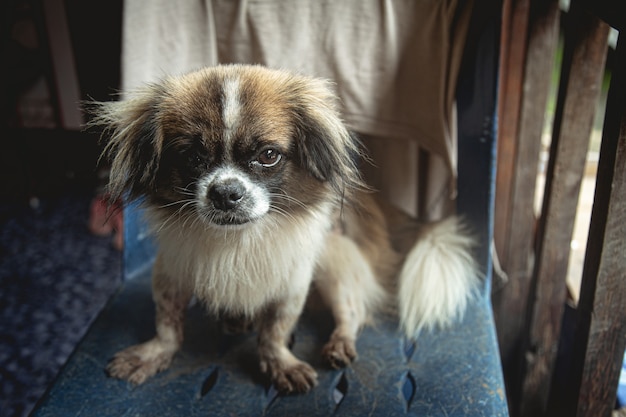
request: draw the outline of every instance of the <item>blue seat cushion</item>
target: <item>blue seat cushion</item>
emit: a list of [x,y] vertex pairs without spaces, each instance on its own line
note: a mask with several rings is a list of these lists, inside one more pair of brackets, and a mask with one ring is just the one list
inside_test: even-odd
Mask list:
[[154,308],[150,288],[150,270],[126,281],[93,325],[34,414],[38,416],[233,416],[327,416],[331,414],[350,416],[378,415],[453,416],[480,415],[507,416],[505,394],[489,299],[482,297],[471,304],[463,321],[448,330],[424,334],[415,342],[407,341],[397,333],[397,324],[392,318],[380,317],[375,324],[364,329],[357,343],[359,358],[345,370],[330,369],[322,360],[320,352],[332,329],[332,317],[324,311],[308,312],[301,318],[294,336],[292,348],[296,355],[312,364],[319,373],[319,385],[308,394],[287,396],[278,395],[258,369],[255,334],[225,335],[216,321],[205,314],[201,306],[192,306],[186,320],[184,345],[168,369],[139,386],[107,377],[105,367],[114,354],[125,347],[147,340],[154,335]]

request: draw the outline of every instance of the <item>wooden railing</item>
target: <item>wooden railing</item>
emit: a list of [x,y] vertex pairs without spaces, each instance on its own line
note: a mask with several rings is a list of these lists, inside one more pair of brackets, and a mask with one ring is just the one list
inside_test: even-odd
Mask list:
[[[507,278],[494,285],[493,302],[512,416],[609,416],[615,404],[617,382],[626,343],[626,34],[626,16],[622,2],[603,0],[572,0],[568,12],[561,11],[557,0],[505,0],[503,10],[499,112],[499,147],[496,201],[495,244],[502,268]],[[568,331],[562,333],[567,292],[566,278],[577,205],[586,156],[607,56],[607,40],[611,26],[621,32],[611,60],[611,81],[608,93],[596,182],[596,187],[584,263],[580,299],[565,321]],[[561,32],[563,36],[563,55],[542,207],[539,217],[533,211],[540,148],[551,76]]]

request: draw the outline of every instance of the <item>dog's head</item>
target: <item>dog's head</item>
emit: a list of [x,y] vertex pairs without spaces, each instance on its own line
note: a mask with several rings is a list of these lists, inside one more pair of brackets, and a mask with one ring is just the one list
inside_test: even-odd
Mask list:
[[287,217],[321,202],[347,194],[362,185],[355,163],[359,148],[340,119],[336,106],[336,98],[325,81],[254,66],[233,65],[208,68],[180,77],[173,77],[141,89],[125,101],[96,104],[93,124],[104,126],[109,140],[105,152],[111,163],[109,191],[113,197],[145,198],[146,204],[173,213],[192,213],[210,224],[221,226],[243,224],[254,221],[268,214]]

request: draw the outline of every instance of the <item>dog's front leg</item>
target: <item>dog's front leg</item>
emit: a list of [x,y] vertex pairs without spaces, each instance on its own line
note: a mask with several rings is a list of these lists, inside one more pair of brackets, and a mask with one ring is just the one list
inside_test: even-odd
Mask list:
[[259,347],[260,365],[262,372],[268,374],[278,391],[287,393],[296,392],[300,393],[309,391],[317,382],[317,374],[311,366],[295,357],[288,348],[288,342],[297,321],[302,311],[306,297],[306,290],[301,294],[293,295],[281,301],[274,303],[262,314],[259,326]]
[[191,298],[192,292],[163,272],[159,257],[154,267],[153,278],[153,296],[156,306],[156,337],[144,343],[132,346],[117,353],[109,364],[107,370],[110,376],[126,380],[134,384],[141,384],[148,378],[165,369],[169,366],[174,355],[179,349],[183,340],[183,323],[186,309]]

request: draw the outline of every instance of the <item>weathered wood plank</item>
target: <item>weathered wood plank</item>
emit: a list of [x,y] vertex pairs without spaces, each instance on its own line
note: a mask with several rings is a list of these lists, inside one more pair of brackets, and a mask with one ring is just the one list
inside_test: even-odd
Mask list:
[[519,356],[522,352],[514,350],[521,345],[513,341],[520,338],[524,327],[525,312],[532,271],[532,261],[534,250],[534,236],[535,224],[534,201],[539,154],[552,73],[555,64],[559,33],[559,20],[560,14],[557,0],[549,1],[533,1],[531,5],[527,55],[518,133],[516,138],[518,145],[514,160],[515,174],[511,179],[510,190],[511,202],[508,223],[508,243],[503,258],[507,260],[503,266],[509,278],[508,287],[501,296],[506,300],[503,305],[509,312],[500,311],[507,324],[501,322],[502,328],[498,329],[504,339],[511,341],[511,346],[506,347],[508,359],[505,368],[510,396],[513,404],[519,401],[520,382]]
[[[534,209],[534,201],[540,149],[552,73],[554,68],[559,37],[559,29],[560,13],[557,0],[547,2],[534,0],[531,12],[531,24],[524,90],[524,96],[519,133],[519,144],[516,165],[516,176],[512,185],[513,193],[513,201],[510,222],[509,251],[506,269],[510,279],[516,281],[519,288],[519,296],[528,301],[533,267],[536,216]],[[520,356],[524,349],[519,349],[514,359],[515,368],[509,371],[517,383],[511,389],[511,397],[519,403],[522,378],[520,366]],[[526,315],[522,313],[518,317],[520,335],[523,331]]]
[[[498,105],[498,144],[495,213],[494,218],[494,238],[496,249],[502,265],[506,269],[509,238],[509,216],[511,209],[511,186],[515,170],[515,155],[517,151],[517,135],[522,97],[523,75],[527,44],[527,34],[530,0],[504,0],[503,4],[500,57],[500,75]],[[509,379],[506,369],[520,335],[520,324],[516,318],[521,316],[526,306],[524,297],[520,296],[520,290],[516,281],[508,280],[505,285],[495,280],[493,303],[501,356],[505,369],[505,378]]]
[[619,40],[616,55],[616,65],[609,91],[595,196],[584,268],[581,296],[578,309],[579,317],[575,344],[584,348],[576,351],[573,369],[583,369],[577,386],[577,417],[610,416],[615,402],[616,392],[626,341],[626,38],[622,35]]
[[510,209],[510,186],[514,173],[514,158],[517,146],[517,135],[522,94],[523,76],[527,45],[527,35],[530,0],[504,0],[503,4],[500,53],[500,73],[498,105],[498,144],[496,190],[496,202],[494,239],[499,253],[506,253],[505,249],[508,242],[508,216]]
[[609,27],[599,19],[579,11],[573,4],[567,21],[563,63],[547,176],[543,208],[538,231],[539,235],[534,274],[528,306],[527,337],[525,344],[522,390],[521,416],[539,416],[546,411],[552,375],[558,347],[564,303],[566,299],[566,281],[570,246],[584,166],[605,64]]
[[622,122],[619,147],[617,154],[616,177],[613,182],[613,188],[605,234],[601,262],[596,284],[595,299],[592,312],[583,374],[578,403],[578,417],[610,416],[615,401],[617,385],[626,343],[626,226],[626,116]]
[[527,57],[525,63],[523,88],[518,98],[522,99],[519,126],[515,139],[515,154],[508,168],[515,170],[508,185],[509,204],[506,228],[506,245],[501,245],[499,251],[503,267],[509,278],[506,287],[499,292],[494,292],[494,303],[497,313],[498,331],[504,368],[508,389],[512,404],[518,404],[520,399],[521,379],[520,370],[521,340],[523,333],[532,268],[535,214],[533,208],[536,181],[538,157],[551,75],[555,59],[555,52],[558,41],[559,20],[558,1],[531,1]]

